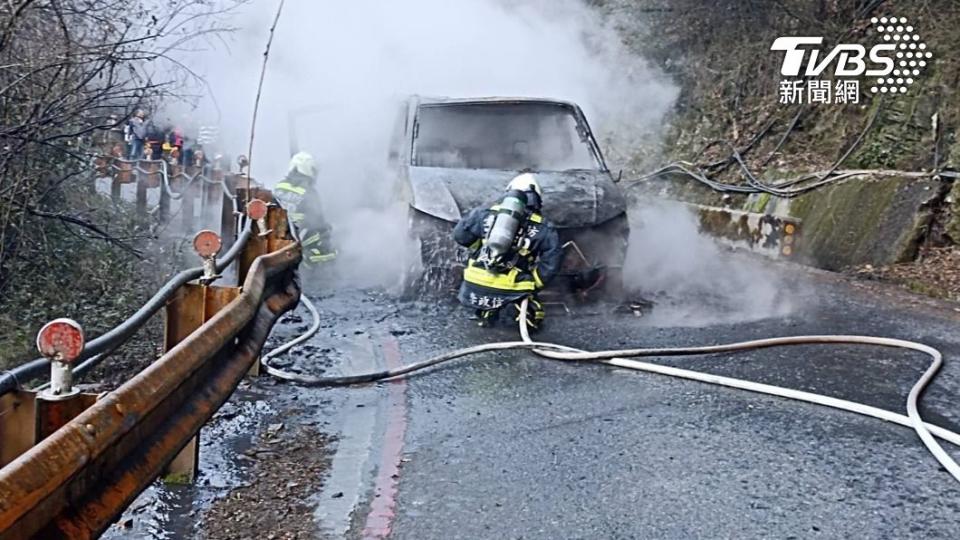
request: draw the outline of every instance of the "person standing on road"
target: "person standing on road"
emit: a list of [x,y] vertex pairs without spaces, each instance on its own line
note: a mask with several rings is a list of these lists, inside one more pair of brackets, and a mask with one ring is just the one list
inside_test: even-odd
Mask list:
[[294,155],[291,159],[287,176],[276,186],[275,196],[290,213],[291,220],[298,229],[305,258],[305,262],[309,265],[331,261],[336,258],[337,252],[331,247],[330,236],[331,228],[324,218],[320,198],[316,188],[316,180],[318,173],[318,168],[313,157],[304,151]]
[[479,326],[486,327],[493,325],[499,317],[500,309],[511,303],[519,314],[521,300],[530,297],[526,321],[533,330],[541,328],[545,313],[537,295],[558,273],[562,264],[563,252],[557,231],[541,214],[542,191],[534,173],[522,173],[514,178],[506,188],[507,194],[501,203],[490,207],[482,206],[474,209],[455,226],[454,240],[471,251],[457,299],[464,305],[474,309]]

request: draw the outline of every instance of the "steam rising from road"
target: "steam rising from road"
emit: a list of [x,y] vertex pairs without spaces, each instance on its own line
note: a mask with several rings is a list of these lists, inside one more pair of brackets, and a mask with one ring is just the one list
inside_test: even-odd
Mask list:
[[787,315],[796,308],[792,299],[796,297],[774,270],[762,264],[761,259],[731,253],[715,240],[700,233],[696,216],[686,205],[661,200],[646,200],[631,210],[632,234],[625,267],[625,287],[643,292],[658,304],[652,311],[651,324],[697,326],[720,323],[734,323]]

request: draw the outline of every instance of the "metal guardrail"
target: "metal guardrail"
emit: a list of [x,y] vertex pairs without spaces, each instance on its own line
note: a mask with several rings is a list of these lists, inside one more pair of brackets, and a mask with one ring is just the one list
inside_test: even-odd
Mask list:
[[[199,198],[202,207],[208,207],[214,204],[220,190],[225,197],[231,197],[234,186],[232,174],[221,168],[219,158],[212,165],[204,163],[201,158],[191,165],[183,165],[164,159],[126,159],[113,156],[102,155],[95,158],[93,166],[100,178],[111,178],[111,198],[118,203],[121,199],[123,185],[132,184],[136,186],[136,207],[139,213],[147,213],[147,194],[149,190],[159,188],[159,204],[151,212],[155,211],[162,222],[168,221],[170,217],[171,201],[180,201],[184,211],[182,216],[185,228],[192,229],[195,199]],[[238,211],[239,207],[234,206],[233,210]]]
[[[199,179],[205,184],[214,185],[223,193],[223,208],[220,225],[224,236],[232,243],[226,255],[217,261],[217,270],[221,271],[234,261],[241,252],[251,234],[249,223],[235,240],[231,239],[236,227],[236,217],[239,213],[239,203],[228,185],[228,177],[221,174],[217,181],[206,178],[202,173],[202,168],[191,175],[184,172],[177,173],[187,180],[181,187],[180,192],[174,192],[170,183],[166,160],[127,160],[113,157],[103,156],[98,158],[97,170],[112,169],[119,172],[123,168],[137,173],[135,181],[138,185],[138,207],[140,191],[139,186],[146,186],[149,180],[140,174],[157,174],[152,169],[143,168],[144,164],[160,167],[161,181],[157,187],[161,187],[161,209],[164,199],[186,199],[191,184]],[[182,271],[165,284],[150,300],[128,319],[113,329],[87,344],[77,362],[83,362],[74,371],[76,375],[81,376],[98,365],[102,360],[131,337],[144,323],[169,301],[181,286],[199,277],[203,271],[202,266]],[[39,358],[15,368],[0,372],[0,396],[19,387],[30,380],[44,375],[49,364],[47,359]],[[185,219],[185,225],[192,225],[192,204],[189,219]],[[116,174],[113,182],[117,182]]]
[[[202,275],[203,267],[196,267],[182,271],[169,280],[163,287],[130,317],[116,327],[87,343],[77,361],[82,363],[73,371],[77,376],[81,376],[95,367],[112,352],[122,345],[140,329],[150,318],[173,298],[179,288]],[[47,358],[38,358],[25,364],[0,373],[0,396],[21,386],[28,381],[46,375],[50,362]],[[217,270],[222,271],[237,258],[245,246],[252,233],[249,221],[228,253],[217,261]]]
[[[119,388],[103,395],[78,394],[71,398],[45,401],[44,396],[18,389],[25,381],[46,373],[48,359],[38,359],[0,375],[0,405],[11,405],[10,410],[32,429],[20,429],[16,442],[27,447],[0,470],[0,539],[65,537],[95,538],[169,465],[197,434],[202,426],[228,398],[244,375],[255,365],[262,346],[278,317],[298,303],[300,291],[295,271],[302,256],[300,245],[283,209],[273,206],[259,222],[249,218],[230,251],[213,265],[218,273],[235,261],[242,288],[218,287],[188,283],[204,274],[202,268],[191,268],[176,275],[131,317],[107,333],[87,343],[78,359],[78,373],[89,370],[132,336],[160,308],[167,306],[166,353]],[[270,199],[269,191],[238,192],[241,200]],[[11,444],[0,450],[0,458],[11,458]],[[9,434],[0,430],[5,445]]]

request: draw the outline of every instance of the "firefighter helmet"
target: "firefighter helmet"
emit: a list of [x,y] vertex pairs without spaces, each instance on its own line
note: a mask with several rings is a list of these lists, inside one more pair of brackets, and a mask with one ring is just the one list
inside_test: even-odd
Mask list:
[[536,176],[532,173],[528,172],[524,172],[513,178],[506,188],[507,191],[519,191],[526,194],[526,206],[536,212],[540,211],[542,204],[542,191]]
[[508,191],[534,192],[538,196],[542,198],[542,191],[536,176],[532,173],[522,173],[511,180],[506,189]]
[[292,157],[290,162],[289,169],[291,172],[295,171],[310,178],[316,178],[318,172],[318,168],[316,162],[311,154],[304,152],[299,152]]

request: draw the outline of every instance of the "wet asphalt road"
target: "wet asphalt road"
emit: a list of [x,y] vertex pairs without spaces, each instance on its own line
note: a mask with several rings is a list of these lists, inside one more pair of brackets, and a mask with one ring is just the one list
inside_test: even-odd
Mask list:
[[[164,538],[204,537],[210,528],[203,515],[211,500],[229,495],[234,487],[254,482],[237,456],[270,421],[312,425],[336,438],[324,487],[312,501],[320,538],[470,539],[741,538],[960,538],[960,486],[937,464],[911,430],[843,412],[735,390],[603,366],[547,361],[523,352],[504,352],[455,361],[394,383],[335,389],[301,388],[266,377],[250,380],[201,435],[201,476],[196,486],[184,489],[154,487],[131,507],[132,528],[112,531],[109,537]],[[779,297],[788,307],[749,302],[750,290],[709,297],[658,297],[660,304],[644,318],[612,313],[612,306],[576,308],[576,316],[562,316],[553,305],[548,328],[537,338],[587,349],[711,344],[779,335],[854,333],[914,339],[942,349],[947,365],[923,399],[921,411],[928,420],[960,431],[960,313],[955,306],[919,299],[893,289],[790,266],[773,265]],[[368,372],[489,340],[517,340],[513,325],[488,330],[476,328],[450,299],[400,303],[387,294],[307,282],[323,319],[320,332],[278,365],[314,375]],[[908,390],[928,363],[924,355],[879,348],[806,346],[754,351],[733,356],[655,359],[664,363],[842,397],[902,412]],[[272,346],[306,329],[311,319],[302,307],[274,330]]]
[[[871,419],[770,397],[603,366],[559,363],[510,352],[455,363],[398,384],[359,390],[378,411],[364,440],[370,441],[365,458],[349,444],[360,482],[349,520],[347,537],[445,538],[960,538],[960,488],[924,449],[913,431]],[[583,309],[577,317],[554,317],[540,339],[588,349],[718,343],[779,335],[854,333],[915,339],[943,349],[949,363],[923,400],[922,413],[935,422],[960,428],[960,366],[960,315],[947,306],[934,306],[882,287],[851,284],[837,277],[787,267],[793,307],[786,313],[735,321],[709,309],[692,327],[670,317],[671,305],[646,318],[607,314],[607,307]],[[762,350],[733,356],[668,359],[670,364],[839,396],[902,412],[907,391],[928,361],[922,355],[878,348],[821,346]],[[514,327],[486,330],[471,327],[457,307],[444,303],[394,304],[388,297],[342,292],[319,300],[325,314],[352,308],[349,324],[362,328],[377,352],[374,362],[384,366],[387,349],[396,345],[404,363],[454,348],[495,339],[515,339]],[[328,527],[321,509],[321,527],[335,537],[344,531]],[[353,428],[346,421],[339,435],[349,442]],[[331,502],[321,493],[319,507]]]

